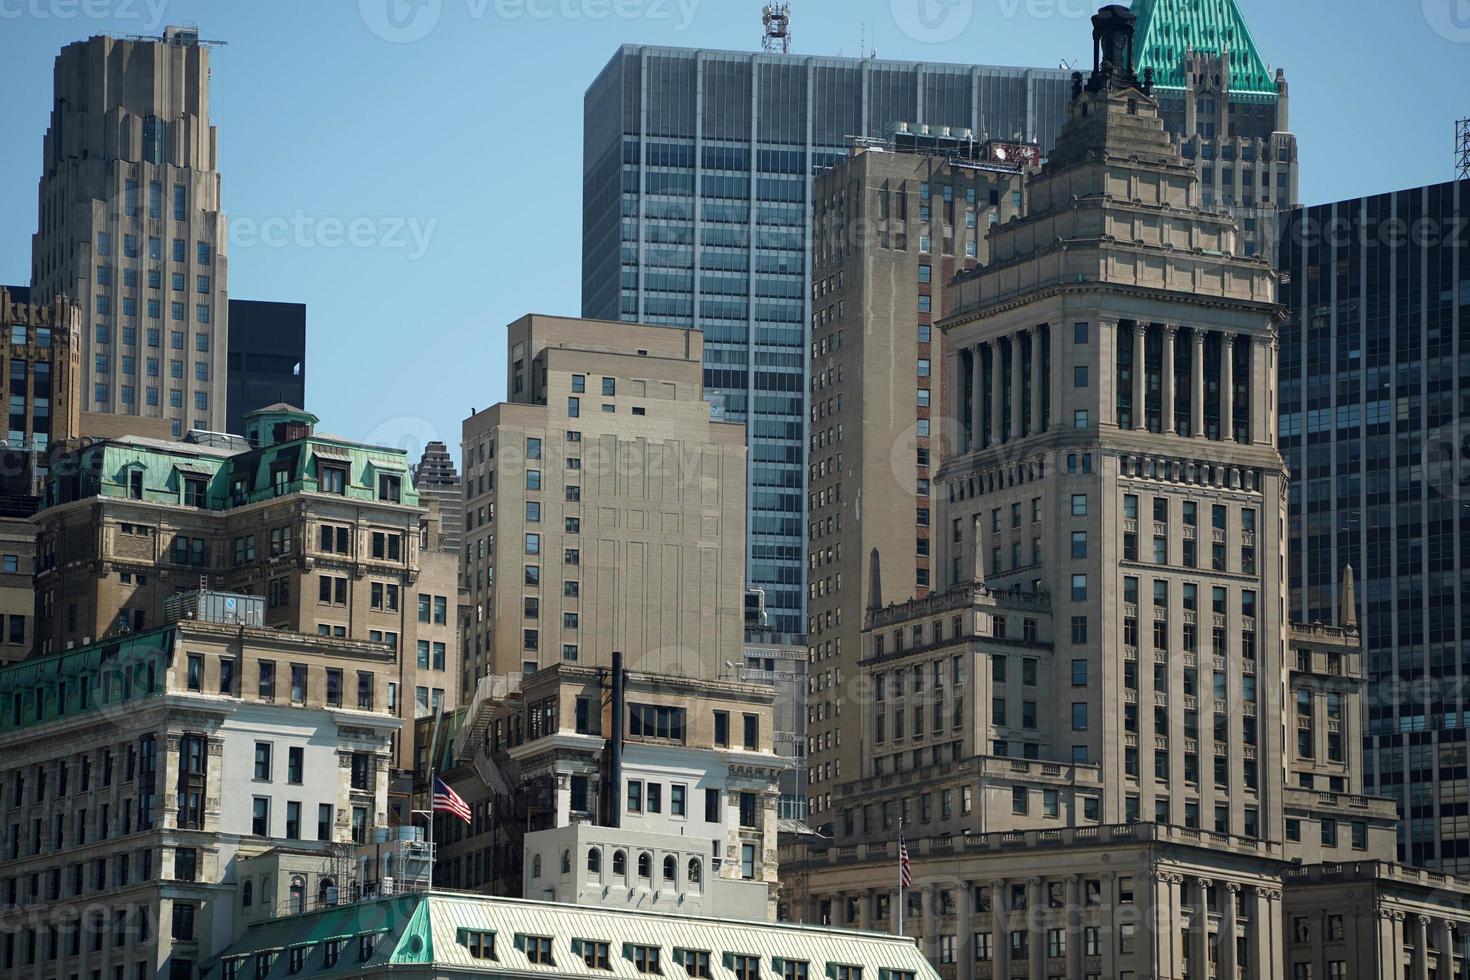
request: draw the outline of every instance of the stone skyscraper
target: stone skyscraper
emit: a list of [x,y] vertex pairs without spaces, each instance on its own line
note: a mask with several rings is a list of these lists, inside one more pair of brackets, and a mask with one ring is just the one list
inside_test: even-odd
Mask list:
[[[1364,795],[1357,727],[1364,685],[1356,614],[1344,612],[1335,626],[1287,621],[1285,585],[1288,472],[1276,445],[1277,330],[1284,317],[1271,264],[1248,253],[1233,217],[1203,203],[1195,169],[1166,131],[1151,85],[1134,74],[1133,13],[1111,5],[1094,17],[1094,66],[1088,79],[1077,73],[1068,124],[1028,191],[1025,215],[991,229],[989,262],[954,279],[950,314],[942,320],[945,406],[957,447],[934,474],[936,592],[904,603],[886,604],[875,553],[857,674],[838,678],[842,738],[831,841],[783,863],[786,911],[800,918],[866,927],[899,924],[954,979],[1152,977],[1179,980],[1452,976],[1466,953],[1468,883],[1405,869],[1393,862],[1395,813],[1391,801]],[[896,841],[902,833],[912,864],[912,882],[898,885]],[[886,379],[864,379],[849,397],[884,396]],[[1350,568],[1337,576],[1344,610],[1355,608]]]
[[528,314],[508,327],[508,400],[464,419],[462,430],[465,512],[463,553],[465,702],[486,675],[530,674],[558,663],[607,667],[614,651],[626,654],[629,670],[708,679],[721,677],[742,649],[745,435],[742,426],[713,419],[701,380],[700,332]]
[[32,300],[44,304],[61,294],[79,306],[83,317],[83,411],[167,419],[176,438],[191,428],[222,430],[226,423],[227,326],[225,224],[221,209],[215,130],[209,121],[210,50],[194,28],[171,27],[158,39],[122,39],[100,36],[66,46],[56,60],[52,119],[44,141],[37,230],[33,237]]
[[867,556],[874,547],[881,552],[884,602],[924,597],[944,579],[936,561],[934,478],[946,453],[955,451],[955,432],[944,424],[943,350],[935,324],[951,313],[951,279],[989,257],[987,231],[1023,214],[1022,160],[1034,161],[1035,147],[925,139],[921,149],[902,137],[886,144],[854,147],[852,156],[816,177],[812,359],[812,434],[809,453],[810,509],[809,663],[808,790],[813,827],[832,821],[832,788],[841,780],[843,721],[835,709],[842,692],[837,678],[858,675],[864,607],[873,585]]
[[810,400],[806,357],[816,305],[809,259],[814,169],[844,159],[853,136],[885,136],[901,123],[1051,146],[1064,117],[1067,77],[1060,71],[637,46],[620,48],[589,88],[584,102],[583,317],[703,329],[705,389],[721,402],[725,418],[747,424],[748,467],[746,580],[764,591],[771,628],[792,634],[806,631],[805,513],[809,489],[806,461]]

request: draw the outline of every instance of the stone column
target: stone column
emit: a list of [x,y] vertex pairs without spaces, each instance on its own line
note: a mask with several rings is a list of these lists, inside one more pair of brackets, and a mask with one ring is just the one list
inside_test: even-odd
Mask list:
[[1028,878],[1028,897],[1026,917],[1029,940],[1029,967],[1028,978],[1041,978],[1046,976],[1046,927],[1044,886],[1041,877]]
[[1022,332],[1017,332],[1010,336],[1011,378],[1010,400],[1012,417],[1009,438],[1016,441],[1026,434],[1024,423],[1024,413],[1025,395]]
[[986,445],[988,441],[984,426],[985,415],[984,408],[984,346],[977,344],[970,349],[972,367],[971,382],[971,449],[978,449]]
[[1038,434],[1044,431],[1043,422],[1043,404],[1042,400],[1043,378],[1042,368],[1043,364],[1043,333],[1040,326],[1034,326],[1028,331],[1030,336],[1031,362],[1030,380],[1031,384],[1030,401],[1031,420],[1030,429],[1032,434]]
[[1237,980],[1238,976],[1236,949],[1237,930],[1236,915],[1236,905],[1241,888],[1240,884],[1227,881],[1224,885],[1223,904],[1219,934],[1219,967],[1218,976],[1223,980]]
[[1004,378],[1002,352],[1000,338],[996,338],[990,342],[991,356],[991,384],[990,401],[991,405],[990,446],[996,446],[1002,444],[1004,432],[1003,420],[1004,410]]
[[1204,416],[1203,412],[1205,387],[1204,382],[1204,333],[1199,327],[1191,328],[1191,356],[1190,377],[1191,387],[1190,410],[1190,436],[1201,438],[1204,434]]
[[1413,929],[1413,944],[1414,948],[1413,973],[1415,980],[1428,980],[1429,970],[1428,919],[1424,916],[1420,914],[1414,918]]
[[1083,876],[1079,874],[1073,874],[1068,877],[1066,885],[1066,924],[1065,933],[1067,945],[1067,975],[1073,977],[1082,977],[1084,956],[1083,939],[1085,924]]
[[1454,942],[1451,922],[1446,919],[1436,919],[1432,924],[1431,934],[1433,938],[1433,944],[1437,952],[1437,960],[1438,966],[1437,975],[1442,978],[1450,978],[1454,977],[1453,970]]
[[874,891],[870,889],[861,894],[859,908],[859,928],[864,931],[871,931],[873,924],[873,906],[877,896]]
[[1232,333],[1226,333],[1222,335],[1221,352],[1221,390],[1220,394],[1221,432],[1221,441],[1234,442],[1233,427],[1233,352],[1236,335]]
[[973,912],[973,887],[970,882],[962,880],[956,883],[955,946],[957,980],[974,980],[974,951],[972,922]]
[[1209,934],[1209,912],[1208,901],[1210,880],[1202,877],[1195,880],[1197,895],[1195,915],[1191,925],[1191,955],[1192,965],[1191,976],[1204,980],[1209,980],[1208,938]]
[[1179,938],[1180,886],[1183,880],[1180,876],[1162,872],[1155,872],[1153,883],[1152,908],[1151,913],[1152,939],[1155,955],[1155,972],[1158,980],[1183,980],[1183,958]]
[[1285,938],[1281,932],[1281,925],[1278,920],[1281,891],[1256,885],[1253,890],[1250,927],[1248,931],[1250,959],[1247,975],[1265,977],[1279,976],[1284,968],[1284,956]]
[[920,948],[931,962],[938,962],[938,886],[934,884],[927,884],[920,890],[922,923],[921,943]]
[[[1047,399],[1049,422],[1049,430],[1067,427],[1062,418],[1061,398],[1063,390],[1070,387],[1070,380],[1063,382],[1061,365],[1063,361],[1062,353],[1063,345],[1069,343],[1066,332],[1058,333],[1060,327],[1054,326],[1049,330],[1050,342],[1048,346],[1051,356],[1051,381]],[[1106,393],[1109,387],[1104,385],[1102,377],[1091,382],[1097,388],[1101,402],[1098,423],[1103,421],[1107,418]],[[1101,372],[1101,361],[1099,367],[1095,373]]]
[[[1103,907],[1106,911],[1107,919],[1100,929],[1101,959],[1102,973],[1103,977],[1116,977],[1118,970],[1117,962],[1120,931],[1118,893],[1117,876],[1115,872],[1108,871],[1103,873]],[[1136,942],[1142,941],[1136,937]]]
[[990,883],[993,927],[992,932],[992,953],[993,977],[997,980],[1010,980],[1010,951],[1008,921],[1008,896],[1004,880],[992,880]]
[[1147,430],[1147,424],[1145,407],[1146,391],[1145,385],[1146,365],[1146,330],[1144,324],[1135,320],[1132,327],[1133,335],[1132,394],[1133,429],[1138,430]]
[[1172,435],[1175,431],[1175,378],[1174,372],[1177,326],[1165,323],[1162,328],[1161,402],[1161,432]]

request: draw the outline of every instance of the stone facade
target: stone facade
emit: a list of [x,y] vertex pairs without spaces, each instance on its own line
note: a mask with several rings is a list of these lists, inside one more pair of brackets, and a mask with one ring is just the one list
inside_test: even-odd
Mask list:
[[[383,696],[404,720],[457,702],[458,677],[456,557],[423,545],[434,534],[412,488],[403,451],[313,436],[314,416],[288,406],[272,406],[247,415],[247,439],[178,442],[129,437],[97,443],[58,459],[43,508],[34,518],[37,538],[36,604],[38,649],[42,654],[150,628],[166,621],[165,605],[174,594],[201,589],[265,596],[267,626],[329,637],[386,642],[402,653],[394,662],[398,675]],[[412,726],[394,750],[400,768],[413,768]]]
[[953,450],[953,434],[944,428],[943,343],[934,325],[953,312],[948,282],[989,257],[987,230],[1023,212],[1022,166],[995,160],[1022,159],[1027,148],[951,140],[929,152],[890,152],[890,145],[859,144],[850,157],[818,175],[814,185],[813,318],[811,396],[808,622],[812,685],[807,753],[807,792],[814,826],[833,821],[833,787],[861,764],[862,742],[843,738],[837,677],[857,675],[864,604],[871,589],[867,556],[876,547],[882,557],[883,602],[922,598],[939,584],[931,488],[942,457]]
[[[844,689],[847,736],[859,744],[860,768],[836,784],[831,847],[792,849],[783,868],[783,901],[793,917],[897,928],[919,937],[943,977],[1297,978],[1318,975],[1399,977],[1399,961],[1421,978],[1470,932],[1470,882],[1426,879],[1393,866],[1395,807],[1363,793],[1360,726],[1363,674],[1351,567],[1342,571],[1340,624],[1297,626],[1285,619],[1287,473],[1276,445],[1276,329],[1283,318],[1270,265],[1244,248],[1232,218],[1202,204],[1194,170],[1167,135],[1150,84],[1133,74],[1132,13],[1115,5],[1095,16],[1092,77],[1076,76],[1069,124],[1030,189],[1027,214],[990,231],[991,262],[955,280],[955,312],[944,320],[946,406],[958,447],[935,475],[937,592],[905,603],[886,602],[879,554],[872,554],[860,663]],[[1374,957],[1292,949],[1284,930],[1322,897],[1309,887],[1337,876],[1362,879],[1353,900],[1379,936]],[[900,893],[897,840],[907,839],[914,885]]]
[[[0,866],[0,975],[16,978],[52,974],[195,977],[195,967],[236,938],[236,873],[240,862],[280,845],[310,852],[319,863],[343,854],[350,874],[353,845],[386,820],[391,737],[401,723],[388,712],[385,693],[397,656],[385,644],[314,637],[268,629],[190,622],[36,658],[0,670],[0,753],[5,859]],[[273,892],[265,887],[248,902],[274,905]]]
[[[779,772],[789,764],[774,753],[774,691],[766,685],[729,680],[709,681],[631,671],[626,676],[620,777],[611,768],[616,736],[608,670],[558,663],[505,688],[494,677],[481,680],[481,695],[462,714],[457,731],[442,760],[445,776],[476,811],[470,826],[441,816],[439,884],[514,892],[582,904],[606,904],[666,911],[720,908],[769,919],[775,913]],[[674,856],[673,877],[664,877],[669,856]],[[564,851],[575,856],[562,872]]]
[[219,431],[225,429],[227,361],[226,224],[221,205],[216,133],[209,120],[210,47],[199,40],[197,28],[169,27],[161,38],[95,37],[65,46],[55,62],[54,108],[45,138],[32,257],[32,295],[44,305],[63,295],[81,310],[83,411],[167,419],[175,439],[191,428]]
[[699,332],[531,315],[509,326],[509,400],[464,420],[463,443],[466,498],[463,580],[468,593],[464,626],[464,655],[472,676],[532,672],[558,662],[605,666],[614,650],[625,653],[630,669],[714,679],[738,653],[742,639],[744,582],[745,447],[742,426],[712,420],[702,381],[702,339]]

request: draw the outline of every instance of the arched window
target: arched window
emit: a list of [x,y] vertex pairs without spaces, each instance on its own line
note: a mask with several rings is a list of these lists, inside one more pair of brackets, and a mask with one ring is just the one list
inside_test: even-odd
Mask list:
[[588,850],[586,862],[586,868],[589,873],[596,874],[600,874],[601,868],[601,857],[599,848],[593,847]]
[[268,913],[272,915],[276,914],[272,879],[270,875],[266,875],[262,879],[261,896],[261,901]]
[[298,875],[291,878],[289,889],[289,904],[290,914],[297,915],[304,913],[305,880]]
[[638,857],[638,877],[642,879],[651,879],[651,855],[647,852],[641,852]]
[[663,859],[663,880],[667,882],[675,882],[677,875],[677,862],[675,856],[669,855]]
[[537,878],[541,877],[542,869],[542,861],[541,856],[538,852],[533,858],[532,867],[532,877]]
[[563,850],[561,854],[561,872],[563,875],[571,873],[571,856],[569,850]]
[[688,864],[687,881],[691,887],[698,887],[701,882],[702,866],[701,861],[697,858],[691,858]]
[[248,879],[244,881],[242,889],[242,908],[251,908],[253,904],[253,879]]
[[626,876],[626,857],[625,852],[621,850],[616,850],[613,856],[613,866],[612,870],[615,875]]
[[321,878],[319,882],[318,897],[319,905],[325,906],[336,905],[336,900],[337,891],[334,879],[329,876]]

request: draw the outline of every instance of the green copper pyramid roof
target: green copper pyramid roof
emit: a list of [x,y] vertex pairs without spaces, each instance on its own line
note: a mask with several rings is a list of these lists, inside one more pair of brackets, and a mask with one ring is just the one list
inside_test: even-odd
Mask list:
[[1136,28],[1138,69],[1153,68],[1156,86],[1167,89],[1184,89],[1183,58],[1190,51],[1217,54],[1229,50],[1232,92],[1275,96],[1277,91],[1274,79],[1263,61],[1235,0],[1134,0],[1132,8],[1138,19]]

